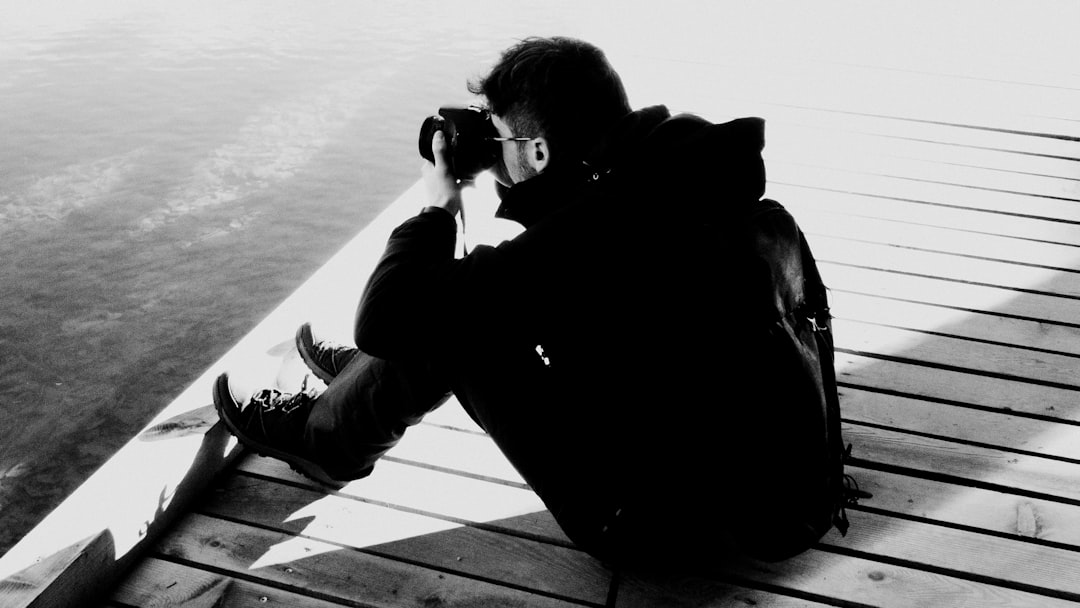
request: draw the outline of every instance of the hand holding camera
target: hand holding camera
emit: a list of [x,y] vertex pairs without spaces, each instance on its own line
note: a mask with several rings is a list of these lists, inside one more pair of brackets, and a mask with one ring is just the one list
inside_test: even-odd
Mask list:
[[419,151],[422,157],[433,163],[436,163],[432,143],[435,132],[442,132],[447,147],[446,158],[449,172],[457,179],[463,181],[472,181],[481,172],[494,166],[499,155],[498,133],[491,119],[490,113],[476,105],[466,107],[441,107],[437,115],[428,117],[421,127],[419,139]]
[[418,144],[420,155],[430,163],[424,166],[423,173],[432,205],[442,207],[455,214],[461,210],[460,188],[464,185],[472,182],[480,172],[492,168],[496,163],[499,154],[498,133],[491,119],[490,113],[478,106],[456,107],[440,107],[438,114],[425,119],[421,127]]
[[431,152],[431,157],[428,162],[423,165],[422,172],[430,205],[444,208],[452,214],[457,214],[462,211],[461,183],[450,171],[448,160],[448,151],[444,133],[439,129],[430,134],[427,144]]

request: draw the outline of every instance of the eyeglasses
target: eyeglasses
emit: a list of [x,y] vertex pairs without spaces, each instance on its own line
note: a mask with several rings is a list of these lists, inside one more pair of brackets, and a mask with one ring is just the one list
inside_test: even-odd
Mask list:
[[489,141],[505,142],[506,141],[530,141],[536,138],[528,137],[486,137],[485,139]]

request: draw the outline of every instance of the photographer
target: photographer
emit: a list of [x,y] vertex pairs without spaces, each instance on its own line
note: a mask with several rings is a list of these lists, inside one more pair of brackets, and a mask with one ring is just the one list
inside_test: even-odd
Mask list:
[[[736,549],[772,559],[800,552],[825,530],[787,523],[788,496],[819,494],[819,476],[781,460],[786,444],[799,445],[808,425],[775,423],[776,437],[757,433],[773,424],[772,411],[745,397],[746,391],[771,384],[764,371],[778,369],[757,347],[746,326],[774,303],[747,295],[753,263],[732,263],[745,239],[737,219],[764,195],[763,120],[747,118],[719,125],[688,115],[672,117],[662,105],[632,112],[621,81],[598,48],[570,38],[533,38],[507,49],[489,75],[469,88],[485,100],[489,111],[447,115],[424,125],[421,149],[430,133],[431,160],[423,169],[430,205],[395,230],[359,304],[354,332],[358,349],[314,341],[307,324],[297,332],[297,346],[313,371],[329,384],[320,396],[262,391],[245,404],[236,404],[222,375],[214,395],[221,417],[244,444],[329,484],[363,477],[406,430],[453,393],[541,498],[569,537],[583,549],[615,563],[713,565]],[[456,214],[462,211],[461,180],[469,178],[467,164],[490,165],[505,192],[497,215],[523,224],[523,234],[496,247],[481,246],[455,260]],[[773,546],[759,542],[762,528],[783,537]],[[787,468],[792,479],[772,477]]]

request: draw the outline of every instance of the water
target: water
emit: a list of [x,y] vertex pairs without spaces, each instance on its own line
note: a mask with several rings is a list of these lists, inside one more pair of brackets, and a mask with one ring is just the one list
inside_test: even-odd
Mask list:
[[570,13],[548,4],[536,10],[497,3],[372,2],[215,2],[162,0],[10,3],[0,4],[0,555],[420,175],[414,140],[422,117],[444,103],[470,100],[463,82],[480,73],[514,37],[565,32]]

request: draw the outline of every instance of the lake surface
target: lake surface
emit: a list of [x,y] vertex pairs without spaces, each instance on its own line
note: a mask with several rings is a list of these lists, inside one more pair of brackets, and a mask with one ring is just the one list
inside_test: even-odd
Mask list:
[[471,101],[464,81],[480,74],[515,37],[562,32],[571,11],[501,7],[501,3],[367,2],[174,2],[173,1],[0,3],[0,469],[0,555],[5,551],[366,224],[420,177],[416,138],[421,119],[446,103]]

